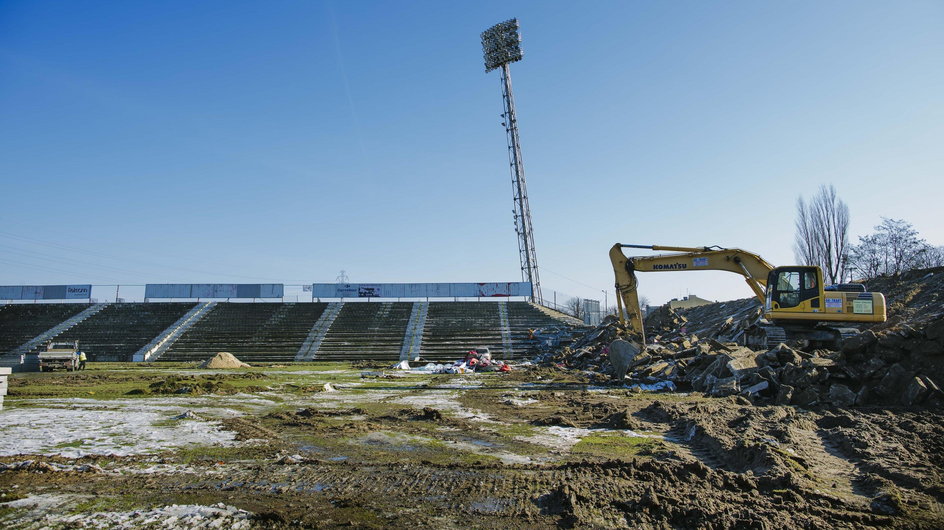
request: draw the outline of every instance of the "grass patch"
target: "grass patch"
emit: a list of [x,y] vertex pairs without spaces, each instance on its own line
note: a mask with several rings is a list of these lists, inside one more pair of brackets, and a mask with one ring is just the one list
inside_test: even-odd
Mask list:
[[779,448],[773,447],[773,451],[780,455],[789,468],[798,474],[812,481],[817,481],[817,477],[793,455],[786,451]]
[[74,448],[81,447],[84,443],[83,439],[70,442],[63,442],[58,444],[53,447],[57,448]]
[[[301,389],[322,387],[326,383],[338,384],[360,382],[360,373],[350,369],[347,363],[304,364],[280,365],[268,372],[263,367],[237,370],[197,371],[179,368],[184,363],[168,363],[169,367],[152,363],[97,363],[95,369],[78,372],[46,372],[18,373],[9,378],[9,399],[93,397],[97,399],[140,398],[155,395],[171,395],[185,385],[193,390],[182,395],[213,393],[223,394],[264,392],[273,390],[304,394]],[[318,373],[342,369],[349,371],[341,373]]]
[[539,432],[539,429],[535,426],[527,422],[513,422],[515,423],[489,424],[488,428],[495,431],[495,432],[504,437],[512,438],[521,437],[528,437],[533,436]]
[[70,507],[69,512],[73,514],[106,512],[117,512],[128,511],[144,507],[136,498],[128,496],[119,496],[107,495],[91,497],[85,500],[78,501]]
[[191,446],[179,449],[175,451],[167,453],[167,459],[172,460],[176,463],[185,465],[193,463],[208,462],[221,462],[225,463],[246,460],[252,460],[261,457],[259,447],[245,446],[238,446],[234,447],[226,446],[210,446],[202,445],[200,446]]
[[595,433],[582,438],[571,450],[572,455],[585,455],[609,458],[640,456],[646,456],[654,454],[665,449],[663,442],[658,439],[646,437],[628,436],[618,433]]

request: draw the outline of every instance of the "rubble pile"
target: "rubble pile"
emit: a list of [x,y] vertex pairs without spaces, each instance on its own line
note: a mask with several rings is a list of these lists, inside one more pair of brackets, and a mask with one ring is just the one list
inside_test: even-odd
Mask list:
[[537,362],[598,374],[605,374],[620,381],[646,385],[670,382],[678,389],[696,391],[712,396],[742,395],[755,403],[807,406],[822,404],[842,407],[864,405],[944,406],[944,296],[944,269],[914,272],[910,277],[883,280],[870,287],[874,291],[888,291],[889,318],[887,322],[864,330],[844,342],[842,351],[820,350],[805,351],[798,343],[781,344],[767,351],[754,351],[735,342],[762,314],[755,298],[708,305],[679,312],[666,307],[653,311],[645,320],[648,345],[644,349],[614,316],[607,317],[599,326],[576,338],[572,345],[538,357]]
[[944,313],[944,267],[933,268],[906,272],[899,277],[881,277],[869,282],[868,287],[869,291],[881,292],[885,295],[887,307],[888,321],[871,328],[876,331],[894,328],[903,324],[918,328],[924,327]]

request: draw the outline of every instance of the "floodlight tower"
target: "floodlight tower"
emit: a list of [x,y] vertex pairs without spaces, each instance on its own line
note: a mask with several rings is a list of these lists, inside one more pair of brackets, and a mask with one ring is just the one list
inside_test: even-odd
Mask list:
[[543,303],[540,284],[524,170],[522,159],[509,63],[520,61],[522,57],[520,44],[519,25],[516,18],[494,25],[481,34],[486,73],[500,68],[504,109],[502,116],[506,134],[513,188],[515,229],[518,239],[522,279],[532,284],[532,302]]

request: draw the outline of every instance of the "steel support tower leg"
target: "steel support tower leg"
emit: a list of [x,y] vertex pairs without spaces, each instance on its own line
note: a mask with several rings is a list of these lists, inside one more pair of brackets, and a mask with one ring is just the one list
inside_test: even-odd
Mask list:
[[543,305],[532,227],[532,223],[523,164],[522,159],[510,70],[509,64],[505,63],[501,67],[502,74],[501,78],[504,107],[505,111],[503,115],[508,147],[509,161],[511,171],[514,197],[514,217],[516,233],[518,237],[519,253],[522,275],[522,280],[530,282],[532,286],[532,301]]

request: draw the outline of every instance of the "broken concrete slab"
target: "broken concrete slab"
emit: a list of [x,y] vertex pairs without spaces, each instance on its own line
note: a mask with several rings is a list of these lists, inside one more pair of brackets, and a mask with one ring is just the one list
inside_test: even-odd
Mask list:
[[744,389],[741,394],[750,395],[756,394],[769,388],[770,384],[766,381],[763,381]]
[[794,387],[785,384],[781,384],[778,390],[777,395],[775,399],[775,404],[780,405],[787,405],[791,403],[794,392]]
[[855,402],[858,395],[845,385],[836,383],[830,386],[828,397],[829,402],[836,406],[845,407],[852,406]]
[[819,398],[818,392],[813,387],[807,387],[794,394],[791,400],[791,404],[803,407],[808,407],[818,402]]
[[775,355],[779,363],[782,365],[792,364],[797,365],[801,363],[803,359],[796,351],[785,344],[781,343],[771,351],[775,354]]
[[843,340],[842,351],[848,353],[860,352],[873,345],[878,342],[878,338],[872,330],[867,330],[857,335]]
[[901,364],[897,363],[889,368],[885,375],[876,387],[874,391],[881,396],[887,398],[891,398],[900,394],[910,375],[910,374]]
[[919,404],[928,396],[929,390],[920,377],[913,377],[908,383],[902,394],[901,401],[902,405],[911,406]]
[[944,318],[940,318],[929,324],[925,329],[925,336],[929,339],[937,341],[944,345]]
[[716,397],[720,397],[738,394],[740,390],[740,386],[737,377],[730,377],[716,380],[707,394]]

